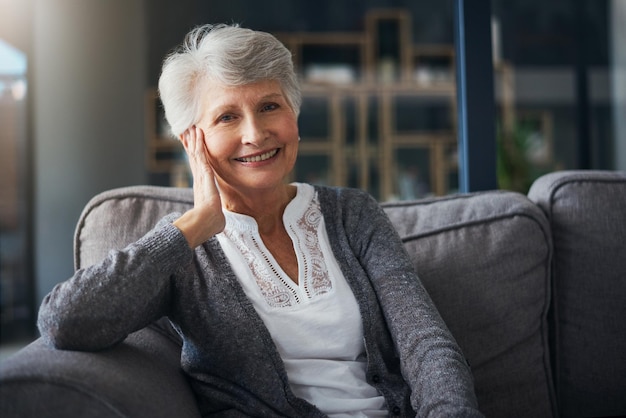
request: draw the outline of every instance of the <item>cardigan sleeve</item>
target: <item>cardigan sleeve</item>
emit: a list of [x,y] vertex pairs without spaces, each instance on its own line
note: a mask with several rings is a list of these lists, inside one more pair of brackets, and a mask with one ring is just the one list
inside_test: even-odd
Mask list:
[[348,224],[347,229],[358,232],[354,233],[351,245],[370,279],[400,360],[402,375],[411,388],[411,406],[419,416],[459,416],[468,417],[483,416],[478,410],[471,371],[460,348],[455,341],[417,275],[401,240],[392,224],[378,203],[368,195],[362,195],[362,202],[352,206],[358,215],[346,217]]
[[137,241],[120,250],[110,251],[107,257],[97,264],[76,271],[72,278],[55,286],[43,300],[38,317],[38,327],[43,338],[49,345],[62,349],[92,351],[107,348],[125,339],[127,335],[146,326],[152,322],[167,314],[170,297],[170,279],[181,266],[191,261],[192,253],[182,233],[171,222],[179,215],[171,214],[160,221],[155,228]]

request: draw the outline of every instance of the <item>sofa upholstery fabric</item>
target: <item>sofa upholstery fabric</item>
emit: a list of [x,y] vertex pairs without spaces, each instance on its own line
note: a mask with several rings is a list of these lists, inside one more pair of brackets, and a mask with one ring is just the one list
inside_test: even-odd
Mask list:
[[567,416],[618,416],[626,413],[626,174],[599,172],[570,173],[551,173],[537,181],[528,194],[545,212],[550,222],[554,245],[555,292],[558,302],[555,306],[554,325],[555,332],[554,359],[561,413]]
[[159,322],[130,335],[123,343],[114,348],[94,353],[56,350],[46,346],[40,338],[25,348],[9,362],[2,365],[0,392],[0,416],[4,418],[33,417],[164,417],[197,418],[199,414],[194,397],[179,366],[180,348],[178,341],[167,332],[167,324]]
[[473,368],[480,410],[488,416],[552,416],[555,403],[549,358],[547,316],[549,305],[551,244],[549,234],[549,226],[540,210],[522,195],[504,192],[485,193],[386,205],[386,211],[398,229],[413,260],[418,274]]

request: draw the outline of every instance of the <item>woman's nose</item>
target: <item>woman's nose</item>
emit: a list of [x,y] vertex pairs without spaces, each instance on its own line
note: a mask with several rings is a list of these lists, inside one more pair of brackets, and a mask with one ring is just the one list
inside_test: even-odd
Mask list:
[[259,144],[265,140],[266,136],[266,132],[264,127],[261,121],[254,117],[250,117],[246,119],[243,127],[242,138],[242,142],[248,144]]

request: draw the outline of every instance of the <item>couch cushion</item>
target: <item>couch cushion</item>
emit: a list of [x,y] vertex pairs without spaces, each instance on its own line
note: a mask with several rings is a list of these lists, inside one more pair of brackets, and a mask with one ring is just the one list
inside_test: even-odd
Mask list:
[[555,333],[556,338],[555,377],[557,383],[560,411],[565,416],[626,416],[626,176],[626,172],[567,171],[547,175],[537,180],[528,194],[545,212],[550,220],[554,245],[554,270],[557,326]]
[[193,206],[193,193],[191,189],[150,186],[131,186],[103,192],[91,199],[84,209],[79,219],[74,238],[74,256],[75,268],[82,268],[93,264],[103,259],[110,249],[120,249],[137,240],[154,227],[162,217],[171,212],[184,212]]
[[469,361],[474,374],[479,407],[487,416],[514,417],[518,416],[549,417],[555,413],[555,400],[552,383],[547,336],[547,315],[550,297],[550,268],[551,246],[547,221],[541,211],[524,196],[508,192],[487,192],[411,202],[402,202],[384,205],[386,211],[402,237],[422,281]]

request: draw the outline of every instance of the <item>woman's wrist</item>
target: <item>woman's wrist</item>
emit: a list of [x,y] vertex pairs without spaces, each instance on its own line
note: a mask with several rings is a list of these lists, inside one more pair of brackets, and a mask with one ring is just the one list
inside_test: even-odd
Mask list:
[[186,212],[173,223],[182,233],[191,249],[194,249],[224,229],[224,224],[223,213],[215,214],[203,214],[197,207]]

